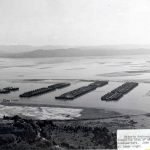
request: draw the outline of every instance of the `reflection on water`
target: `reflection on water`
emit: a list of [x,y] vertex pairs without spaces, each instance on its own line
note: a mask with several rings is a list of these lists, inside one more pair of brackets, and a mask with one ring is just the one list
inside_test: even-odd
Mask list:
[[[150,89],[150,56],[144,56],[112,57],[93,57],[71,58],[64,58],[24,59],[0,59],[0,69],[1,67],[0,76],[0,88],[8,86],[15,86],[20,88],[20,90],[16,92],[5,95],[1,95],[1,101],[3,98],[12,99],[19,99],[17,103],[39,104],[60,105],[66,106],[89,107],[105,108],[124,109],[134,109],[141,110],[149,112],[150,101],[148,93]],[[82,82],[76,79],[95,80],[110,80],[109,84],[101,88],[97,88],[96,90],[89,93],[83,96],[71,101],[55,100],[54,97],[62,94],[66,92],[85,85],[89,85],[89,82]],[[124,96],[123,98],[116,102],[109,102],[101,101],[101,97],[105,94],[123,83],[123,81],[133,80],[139,82],[140,82],[139,86],[129,93]],[[23,93],[30,90],[48,86],[49,85],[57,82],[71,82],[72,86],[39,96],[27,99],[28,98],[21,98],[20,100],[18,96]],[[141,83],[145,81],[147,83]]]

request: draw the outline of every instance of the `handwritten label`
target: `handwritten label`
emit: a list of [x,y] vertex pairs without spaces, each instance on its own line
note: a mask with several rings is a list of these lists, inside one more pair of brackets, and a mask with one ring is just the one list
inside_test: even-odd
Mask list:
[[136,129],[130,130],[130,129],[128,130],[118,130],[117,133],[117,149],[120,150],[150,150],[150,129]]

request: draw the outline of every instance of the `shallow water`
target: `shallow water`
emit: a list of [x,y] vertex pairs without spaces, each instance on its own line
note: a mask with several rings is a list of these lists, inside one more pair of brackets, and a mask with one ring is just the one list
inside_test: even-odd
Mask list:
[[[150,87],[150,56],[146,55],[147,56],[137,56],[105,57],[93,57],[71,58],[61,58],[27,59],[0,59],[0,88],[8,86],[16,86],[21,89],[17,92],[13,92],[9,94],[3,95],[5,94],[0,95],[1,100],[4,98],[18,100],[13,102],[19,103],[38,104],[60,105],[65,106],[90,107],[102,108],[125,109],[132,109],[145,111],[150,112],[149,105],[150,107],[150,99],[149,95]],[[97,88],[96,90],[91,92],[76,99],[71,101],[55,100],[54,97],[79,87],[90,84],[88,82],[84,82],[77,79],[96,80],[109,80],[109,84],[101,88]],[[130,80],[139,82],[139,86],[137,87],[118,101],[114,102],[109,102],[101,101],[101,97],[108,92],[120,85],[124,82]],[[47,86],[59,82],[71,82],[71,86],[49,93],[31,98],[25,98],[19,99],[19,95],[27,91],[41,87]],[[39,79],[47,79],[45,80],[37,80]]]
[[30,117],[36,119],[44,120],[49,119],[61,119],[59,120],[72,119],[78,117],[82,116],[81,115],[80,112],[81,114],[82,109],[78,109],[64,108],[59,108],[43,107],[30,107],[24,106],[26,107],[18,106],[6,106],[0,105],[0,117],[1,119],[4,115],[7,116],[22,115],[20,116]]

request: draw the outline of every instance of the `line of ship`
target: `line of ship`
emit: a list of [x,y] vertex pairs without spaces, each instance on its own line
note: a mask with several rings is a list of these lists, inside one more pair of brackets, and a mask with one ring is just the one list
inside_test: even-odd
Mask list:
[[13,91],[18,91],[20,89],[17,87],[5,87],[7,88],[0,89],[0,94],[5,94],[9,93]]
[[[98,89],[96,88],[102,87],[108,84],[108,81],[96,81],[94,82],[89,84],[89,85],[81,87],[71,91],[65,93],[59,96],[56,96],[55,99],[72,100],[83,95],[88,93],[92,91]],[[132,90],[137,86],[138,86],[138,83],[134,82],[127,82],[123,84],[110,92],[107,93],[101,97],[101,100],[104,101],[116,101],[118,100],[126,94]],[[70,83],[56,83],[58,84],[49,85],[51,86],[41,88],[26,92],[20,95],[21,98],[26,97],[24,98],[29,98],[35,96],[37,96],[45,93],[52,92],[55,90],[62,88],[64,88],[71,85]],[[10,93],[8,92],[19,90],[19,88],[12,87],[8,87],[3,89],[5,91],[0,91],[0,93],[6,92]]]
[[106,101],[113,101],[118,100],[133,89],[137,86],[138,86],[138,83],[132,82],[127,82],[123,84],[110,92],[101,97],[101,100]]
[[97,81],[95,82],[90,84],[86,86],[81,87],[72,91],[65,93],[57,97],[54,98],[59,99],[67,99],[65,100],[70,99],[74,99],[87,93],[94,90],[99,87],[101,87],[109,83],[107,82],[109,81]]
[[19,96],[22,97],[29,97],[27,98],[40,95],[45,93],[54,91],[54,90],[66,87],[70,85],[70,83],[56,83],[58,84],[50,85],[50,86],[37,89],[27,92],[24,93]]

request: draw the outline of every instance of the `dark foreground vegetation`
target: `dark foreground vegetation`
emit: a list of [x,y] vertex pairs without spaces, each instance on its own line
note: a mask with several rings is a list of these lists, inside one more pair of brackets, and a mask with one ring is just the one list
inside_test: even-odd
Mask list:
[[38,120],[25,119],[18,117],[20,116],[15,116],[13,117],[4,117],[0,122],[0,150],[45,150],[66,149],[112,149],[116,148],[116,134],[111,131],[109,131],[106,127],[102,126],[93,126],[93,127],[78,123],[76,120],[74,124],[69,124],[67,120],[65,121]]

